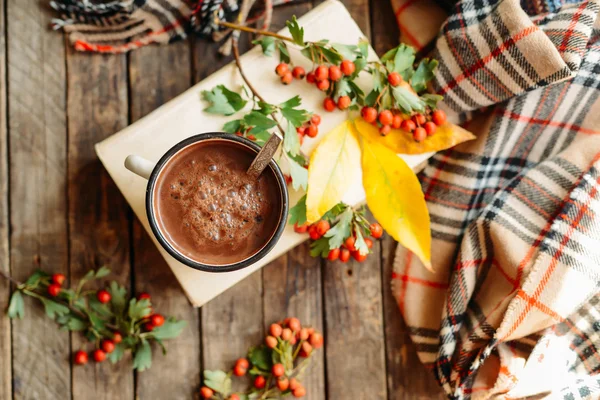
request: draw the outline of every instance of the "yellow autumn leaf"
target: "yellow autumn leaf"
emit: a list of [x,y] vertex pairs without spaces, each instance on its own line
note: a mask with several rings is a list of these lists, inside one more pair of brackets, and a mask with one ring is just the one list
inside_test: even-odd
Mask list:
[[417,142],[413,139],[412,134],[400,129],[392,129],[388,135],[382,136],[377,128],[361,118],[355,120],[356,127],[362,136],[373,142],[379,143],[385,146],[397,154],[419,154],[443,150],[454,146],[463,142],[475,139],[475,136],[470,132],[456,125],[448,123],[438,127],[433,135],[428,137],[421,142]]
[[362,143],[363,147],[362,156],[363,185],[366,193],[367,203],[375,218],[393,238],[420,258],[427,269],[431,270],[431,243],[430,220],[421,186],[414,172],[399,156],[381,144],[364,139]]
[[348,189],[360,174],[360,145],[352,122],[346,120],[326,135],[311,154],[308,173],[308,188],[306,201],[307,215],[307,221],[312,224],[335,205],[340,202]]

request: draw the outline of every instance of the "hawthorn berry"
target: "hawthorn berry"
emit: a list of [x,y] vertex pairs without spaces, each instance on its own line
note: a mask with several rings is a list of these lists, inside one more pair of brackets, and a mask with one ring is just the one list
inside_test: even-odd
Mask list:
[[256,141],[256,137],[253,135],[248,135],[247,138],[252,141]]
[[111,353],[113,352],[115,348],[115,344],[113,340],[109,339],[106,339],[101,342],[101,349],[107,353]]
[[344,248],[340,250],[339,260],[343,263],[345,263],[349,260],[350,256],[350,251],[346,248]]
[[362,262],[366,260],[367,256],[367,254],[361,254],[358,250],[353,252],[352,251],[352,255],[355,260],[359,262]]
[[430,122],[426,122],[423,126],[428,136],[430,136],[434,134],[437,128],[437,126],[434,122],[428,121]]
[[321,236],[323,236],[330,228],[330,223],[326,220],[320,220],[316,225],[317,233]]
[[277,345],[277,340],[275,337],[271,336],[268,336],[265,338],[265,342],[266,346],[272,349],[276,347]]
[[294,332],[296,332],[300,330],[301,328],[301,324],[298,318],[292,317],[289,322],[288,325],[289,328]]
[[233,370],[233,374],[236,376],[240,377],[245,375],[247,371],[247,369],[240,365],[235,365]]
[[53,274],[51,279],[53,283],[58,284],[59,286],[63,284],[65,282],[66,278],[66,277],[64,274],[60,273],[55,273],[57,274]]
[[434,110],[431,116],[434,123],[439,126],[439,125],[443,125],[446,121],[446,113],[442,110]]
[[59,284],[53,283],[48,286],[47,291],[50,296],[55,297],[59,295],[61,288]]
[[147,331],[152,331],[154,329],[154,325],[150,322],[148,322],[144,324],[144,329]]
[[261,389],[265,387],[266,383],[266,381],[264,377],[260,375],[256,377],[254,381],[254,387],[258,389]]
[[399,115],[394,115],[393,118],[392,123],[392,127],[395,129],[399,129],[401,126],[403,120],[401,116]]
[[324,101],[323,106],[325,110],[331,112],[335,110],[336,106],[336,105],[335,101],[331,98],[328,97],[324,99]]
[[[304,136],[303,134],[299,134],[298,132],[297,136],[298,134],[298,139],[301,146],[303,144]],[[289,182],[290,184],[292,180],[290,176],[290,180]]]
[[418,126],[423,125],[426,121],[426,119],[424,115],[422,114],[415,114],[412,118],[416,125]]
[[307,343],[306,341],[302,343],[302,350],[306,355],[306,356],[310,355],[313,349],[312,345],[308,342]]
[[151,296],[147,293],[145,292],[141,292],[137,297],[138,302],[140,300],[146,299],[151,300]]
[[[306,328],[302,328],[298,333],[297,338],[301,340],[306,340],[308,339],[310,335],[308,329]],[[339,250],[338,248],[337,250]]]
[[278,76],[283,77],[285,74],[289,72],[289,68],[288,64],[285,63],[281,63],[277,65],[275,71]]
[[329,70],[326,66],[322,65],[320,65],[314,70],[316,80],[319,81],[323,81],[328,79],[329,77]]
[[318,89],[322,91],[326,91],[329,89],[330,85],[330,81],[328,80],[320,80],[322,81],[318,81],[317,86]]
[[310,335],[309,342],[312,346],[315,349],[319,349],[323,344],[323,337],[320,333],[316,332],[315,332]]
[[350,106],[351,102],[351,100],[349,96],[345,95],[344,96],[340,96],[338,100],[338,107],[340,110],[344,110],[348,108]]
[[316,82],[315,72],[309,72],[306,76],[306,80],[307,82],[312,84]]
[[309,137],[313,138],[317,136],[318,134],[318,127],[315,125],[309,125],[306,130],[306,135]]
[[97,293],[97,298],[99,302],[104,304],[108,303],[111,299],[111,296],[109,292],[105,290],[99,290]]
[[297,398],[300,398],[305,396],[306,395],[306,391],[304,387],[302,386],[300,386],[293,390],[292,395]]
[[98,349],[93,352],[93,357],[96,362],[101,362],[105,360],[106,358],[106,352],[100,349]]
[[153,326],[155,327],[159,327],[163,325],[165,321],[164,317],[160,314],[153,314],[150,318],[150,320]]
[[397,72],[393,72],[389,74],[387,78],[390,85],[395,86],[393,87],[400,85],[401,81],[402,83],[402,78],[400,74]]
[[278,379],[276,384],[279,390],[283,392],[286,391],[289,387],[289,382],[288,378],[284,377],[282,377]]
[[351,251],[354,251],[355,249],[355,243],[356,239],[354,236],[350,236],[345,240],[344,244],[347,249]]
[[288,341],[292,338],[293,334],[291,330],[289,328],[285,328],[284,330],[283,328],[282,334],[281,336],[283,340]]
[[403,120],[401,124],[401,129],[402,129],[408,132],[412,132],[416,127],[416,124],[410,119],[406,119],[408,120]]
[[383,229],[380,224],[379,224],[375,222],[375,223],[370,224],[369,231],[370,229],[370,234],[373,238],[378,239],[383,235]]
[[301,385],[296,378],[291,378],[289,381],[289,389],[293,391],[294,390],[301,386]]
[[214,391],[211,389],[205,386],[203,386],[200,391],[201,395],[204,399],[209,399],[214,395]]
[[276,364],[274,364],[272,368],[272,374],[276,377],[280,377],[284,375],[285,373],[285,367],[280,363]]
[[240,400],[240,397],[236,394],[231,394],[228,399],[229,400]]
[[391,126],[389,125],[383,125],[379,130],[380,134],[383,136],[385,136],[390,133],[391,129]]
[[304,68],[300,66],[293,67],[292,74],[295,79],[302,79],[305,77],[306,73]]
[[293,79],[293,77],[292,73],[288,71],[288,72],[281,76],[281,82],[285,85],[287,85],[291,83]]
[[123,338],[120,332],[115,332],[113,333],[113,337],[112,339],[115,344],[121,343],[123,339]]
[[377,117],[377,111],[375,108],[366,106],[364,107],[363,107],[361,111],[361,115],[364,120],[369,123],[376,121]]
[[317,232],[316,225],[311,225],[308,230],[309,236],[312,240],[316,240],[320,238],[322,236]]
[[292,335],[292,336],[289,341],[290,344],[294,345],[297,343],[297,339],[296,336]]
[[85,352],[81,350],[79,351],[77,351],[74,356],[74,363],[78,365],[83,365],[87,364],[88,360],[88,354]]
[[343,60],[340,66],[340,68],[344,75],[348,76],[353,74],[354,73],[356,68],[354,63],[352,61],[348,60]]
[[373,241],[369,238],[364,238],[364,240],[368,248],[371,249],[373,246]]
[[271,324],[269,330],[271,336],[276,337],[280,337],[283,329],[281,325],[274,323],[275,324]]
[[413,133],[413,137],[415,141],[419,142],[423,141],[427,137],[427,133],[425,129],[421,127],[417,127]]
[[297,127],[296,130],[298,134],[303,135],[305,134],[306,129],[307,128],[303,126],[301,127]]
[[312,335],[315,331],[315,329],[311,327],[310,327],[306,329],[308,330],[306,331],[310,334],[308,335]]
[[298,225],[298,223],[295,223],[294,226],[294,231],[301,234],[306,233],[308,229],[308,225],[309,224],[305,223],[302,225]]
[[342,77],[342,73],[341,68],[335,65],[331,65],[329,68],[329,79],[332,81],[339,81]]
[[240,359],[236,360],[236,366],[241,366],[241,367],[246,369],[249,368],[249,361],[245,358],[238,358]]
[[328,254],[327,259],[330,261],[334,261],[338,259],[340,254],[340,249],[338,248],[334,248],[336,249],[331,249]]
[[320,125],[321,121],[321,116],[317,114],[313,114],[311,118],[311,123],[314,125]]
[[393,115],[391,111],[389,110],[384,110],[379,113],[378,121],[383,125],[390,125],[393,121]]

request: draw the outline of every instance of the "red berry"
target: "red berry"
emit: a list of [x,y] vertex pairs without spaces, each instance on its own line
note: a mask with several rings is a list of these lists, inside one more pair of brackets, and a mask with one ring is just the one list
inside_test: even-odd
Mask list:
[[317,349],[323,346],[323,337],[320,333],[316,332],[313,333],[312,333],[309,339],[309,343],[313,346],[313,348]]
[[77,351],[74,356],[74,363],[78,365],[83,365],[87,364],[88,360],[88,355],[86,352],[79,350],[81,351]]
[[292,335],[292,336],[289,341],[290,344],[294,345],[297,343],[297,339],[296,336]]
[[342,72],[347,76],[352,75],[355,71],[356,68],[354,63],[352,61],[348,60],[343,60],[340,66]]
[[377,111],[375,108],[366,106],[362,108],[361,113],[362,117],[366,122],[370,123],[374,122],[377,118]]
[[439,125],[443,125],[446,121],[446,113],[442,110],[434,110],[431,116],[434,123],[439,126]]
[[373,246],[373,241],[369,238],[364,238],[364,240],[368,248],[371,249]]
[[147,331],[152,331],[154,329],[154,325],[150,322],[148,322],[144,324],[144,329]]
[[99,302],[104,304],[109,302],[111,300],[111,296],[109,292],[105,290],[99,290],[97,293],[97,298]]
[[415,141],[419,142],[423,141],[427,137],[427,133],[425,129],[421,127],[417,127],[413,133],[413,137]]
[[393,72],[389,74],[387,78],[390,85],[394,86],[398,86],[402,81],[402,79],[401,75],[397,72]]
[[[301,340],[306,340],[308,339],[310,335],[308,329],[306,328],[302,328],[298,333],[297,338]],[[340,249],[336,249],[334,250],[338,250]]]
[[391,111],[389,110],[384,110],[379,113],[379,119],[378,117],[379,122],[383,125],[390,125],[393,121],[393,115]]
[[240,400],[240,397],[236,394],[231,394],[228,399],[229,400]]
[[275,337],[271,336],[267,336],[265,340],[267,347],[271,348],[271,349],[276,347],[277,345],[277,340]]
[[285,366],[284,368],[283,364],[277,363],[279,364],[274,364],[272,368],[272,374],[276,377],[280,377],[284,375],[285,373]]
[[401,116],[399,115],[394,115],[393,118],[392,122],[392,126],[394,129],[398,129],[401,127],[402,121],[403,121]]
[[326,220],[321,220],[316,224],[317,228],[316,228],[319,235],[322,236],[330,229],[330,223]]
[[309,72],[306,76],[306,81],[311,84],[316,82],[316,78],[314,72]]
[[60,273],[57,273],[52,275],[52,282],[59,285],[59,286],[63,284],[65,282],[66,278],[64,274]]
[[55,297],[59,295],[61,288],[59,284],[53,283],[48,286],[47,291],[50,296]]
[[300,386],[295,389],[292,393],[294,397],[299,398],[303,397],[306,395],[306,391],[304,387],[303,386]]
[[307,343],[306,341],[302,343],[302,350],[306,355],[306,356],[310,355],[313,349],[312,345],[308,342]]
[[292,338],[293,334],[291,330],[289,328],[285,328],[284,330],[283,328],[282,334],[281,336],[283,340],[288,341]]
[[345,96],[340,96],[338,100],[338,107],[340,110],[344,110],[348,108],[350,106],[351,102],[351,100],[349,96],[343,95]]
[[266,383],[266,381],[264,377],[259,375],[259,376],[256,377],[254,381],[254,387],[258,389],[261,389],[265,387]]
[[98,349],[93,352],[93,357],[96,362],[101,362],[105,360],[106,359],[106,355],[105,351]]
[[201,396],[205,399],[209,399],[214,395],[214,391],[211,389],[205,386],[201,388],[200,393],[201,391]]
[[[303,134],[299,134],[298,132],[297,136],[298,134],[298,139],[301,146],[303,144],[304,136]],[[292,180],[290,176],[290,178],[289,182],[290,184]]]
[[305,223],[299,226],[296,222],[296,224],[294,224],[294,231],[301,234],[306,233],[308,229],[308,225],[309,224]]
[[311,225],[308,230],[309,236],[312,240],[316,240],[320,238],[322,236],[318,234],[316,227],[316,225]]
[[301,328],[301,324],[298,318],[292,317],[288,323],[288,327],[293,331],[296,332],[300,330]]
[[301,385],[297,380],[296,378],[291,378],[289,381],[289,389],[293,391],[294,390],[301,386]]
[[302,79],[305,77],[306,73],[304,68],[300,66],[293,67],[292,74],[295,79]]
[[322,91],[326,91],[329,89],[330,85],[330,81],[328,80],[322,80],[317,83],[317,88]]
[[367,254],[360,254],[359,250],[352,252],[352,255],[355,260],[359,262],[363,262],[367,258]]
[[275,324],[271,324],[269,330],[271,336],[276,337],[280,337],[283,329],[281,325],[277,324],[273,323]]
[[296,130],[298,134],[304,135],[305,133],[306,127],[297,127]]
[[416,125],[412,120],[408,119],[407,120],[403,120],[401,124],[401,129],[405,130],[403,131],[412,132],[416,127]]
[[355,250],[355,244],[356,238],[353,236],[351,236],[347,238],[344,243],[345,246],[348,250],[353,251]]
[[247,371],[247,369],[240,365],[235,365],[233,370],[233,374],[236,376],[240,377],[245,375]]
[[137,297],[138,300],[142,300],[145,299],[151,300],[151,296],[148,293],[142,292]]
[[103,351],[107,353],[111,353],[115,348],[115,344],[113,340],[109,339],[106,339],[101,342],[101,347]]
[[340,250],[339,260],[343,263],[345,263],[349,260],[350,256],[350,252],[348,249],[344,248]]
[[236,365],[239,366],[240,366],[243,368],[249,368],[249,361],[245,358],[240,358],[236,361]]
[[329,79],[332,81],[337,81],[341,79],[342,77],[342,73],[341,68],[335,65],[331,65],[329,68]]
[[316,114],[313,114],[311,118],[311,123],[318,126],[321,122],[321,118],[320,115]]
[[318,134],[318,127],[315,125],[309,125],[307,129],[306,130],[306,135],[312,138],[316,137]]
[[159,327],[163,325],[165,321],[164,317],[160,314],[153,314],[150,318],[150,320],[153,326],[155,327]]
[[335,248],[330,250],[328,255],[327,258],[330,261],[334,261],[338,259],[340,254],[340,250],[339,248]]
[[430,136],[434,134],[436,130],[437,126],[434,122],[428,121],[430,122],[426,122],[423,126],[428,136]]
[[121,336],[120,332],[115,332],[113,333],[113,337],[112,339],[115,344],[121,343],[123,339],[122,334]]
[[281,76],[281,82],[285,85],[287,85],[291,83],[293,79],[293,77],[292,73],[288,71],[288,72]]
[[329,70],[326,66],[322,65],[319,65],[315,70],[315,77],[317,81],[323,81],[328,79],[329,77]]
[[378,239],[383,235],[383,229],[380,224],[376,223],[372,223],[369,228],[370,232],[370,234],[373,238]]
[[276,74],[282,77],[287,73],[289,72],[289,66],[285,63],[281,63],[279,64],[278,64],[275,70]]
[[289,387],[289,382],[288,378],[282,377],[278,379],[276,384],[279,390],[283,392],[287,390]]
[[426,119],[424,115],[422,114],[415,114],[412,118],[415,123],[415,124],[419,126],[424,124],[426,121]]
[[325,110],[331,112],[335,110],[336,106],[336,105],[335,101],[331,98],[328,97],[324,99],[324,101],[323,106]]
[[391,126],[389,125],[383,125],[379,130],[380,134],[383,136],[385,136],[390,133],[391,129]]

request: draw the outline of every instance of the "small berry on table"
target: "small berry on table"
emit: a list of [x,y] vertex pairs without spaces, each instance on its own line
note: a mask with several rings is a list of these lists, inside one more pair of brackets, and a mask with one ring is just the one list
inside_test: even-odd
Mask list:
[[105,290],[99,290],[97,293],[97,298],[99,302],[104,304],[108,303],[111,299],[111,296],[109,292]]
[[106,339],[102,341],[101,346],[102,350],[107,353],[111,353],[113,352],[115,348],[115,344],[113,340],[109,339]]
[[340,66],[342,72],[347,76],[352,75],[355,71],[356,67],[355,65],[352,61],[348,60],[343,60]]
[[83,365],[87,364],[88,360],[88,354],[85,352],[81,350],[79,351],[77,351],[74,356],[74,363],[78,365]]
[[48,286],[47,291],[50,296],[55,297],[59,295],[61,288],[59,284],[53,283]]
[[280,363],[276,364],[274,364],[272,368],[272,374],[276,377],[280,377],[284,375],[285,373],[285,367]]
[[61,285],[65,282],[66,278],[67,277],[63,274],[61,273],[57,273],[52,275],[52,282],[60,286]]
[[341,70],[340,67],[339,67],[335,65],[331,65],[329,68],[329,79],[332,81],[339,81],[342,77],[343,75]]
[[363,107],[361,114],[364,120],[369,123],[376,121],[378,114],[376,109],[372,107]]
[[214,391],[211,389],[205,386],[203,387],[202,387],[200,391],[201,395],[204,399],[209,399],[214,395]]
[[306,74],[304,68],[299,66],[293,67],[292,74],[295,79],[302,79],[304,78]]
[[278,324],[273,323],[275,324],[271,324],[269,329],[270,335],[276,337],[280,337],[282,333],[283,328]]
[[369,228],[371,236],[376,239],[380,239],[383,234],[383,229],[380,224],[376,223],[372,223]]
[[258,389],[261,389],[265,387],[266,383],[266,381],[264,377],[259,375],[259,376],[256,377],[254,381],[254,387]]
[[165,321],[164,317],[160,314],[153,314],[150,319],[151,322],[154,327],[159,327],[163,325]]
[[323,106],[325,110],[331,112],[335,110],[336,106],[336,105],[335,101],[331,98],[327,97],[324,101]]
[[101,362],[105,360],[106,358],[106,352],[100,349],[98,349],[93,352],[93,357],[96,362]]
[[379,113],[379,119],[378,117],[379,122],[383,125],[391,125],[393,121],[393,115],[391,111],[389,110],[384,110]]
[[446,113],[442,110],[434,110],[432,114],[432,121],[437,125],[443,125],[446,121]]

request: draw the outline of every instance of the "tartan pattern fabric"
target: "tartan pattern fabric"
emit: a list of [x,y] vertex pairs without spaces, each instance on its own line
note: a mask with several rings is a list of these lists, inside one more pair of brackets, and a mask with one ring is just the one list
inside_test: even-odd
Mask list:
[[399,245],[395,260],[391,285],[421,361],[432,371],[449,398],[523,398],[529,396],[567,399],[600,398],[600,157],[600,39],[599,0],[560,5],[555,2],[504,0],[462,0],[450,10],[444,22],[436,26],[410,25],[410,19],[401,17],[412,8],[431,0],[392,0],[401,27],[401,39],[412,45],[409,37],[434,38],[433,56],[440,61],[433,90],[445,96],[444,107],[478,138],[433,156],[419,176],[431,218],[433,272],[427,271],[416,257]]

